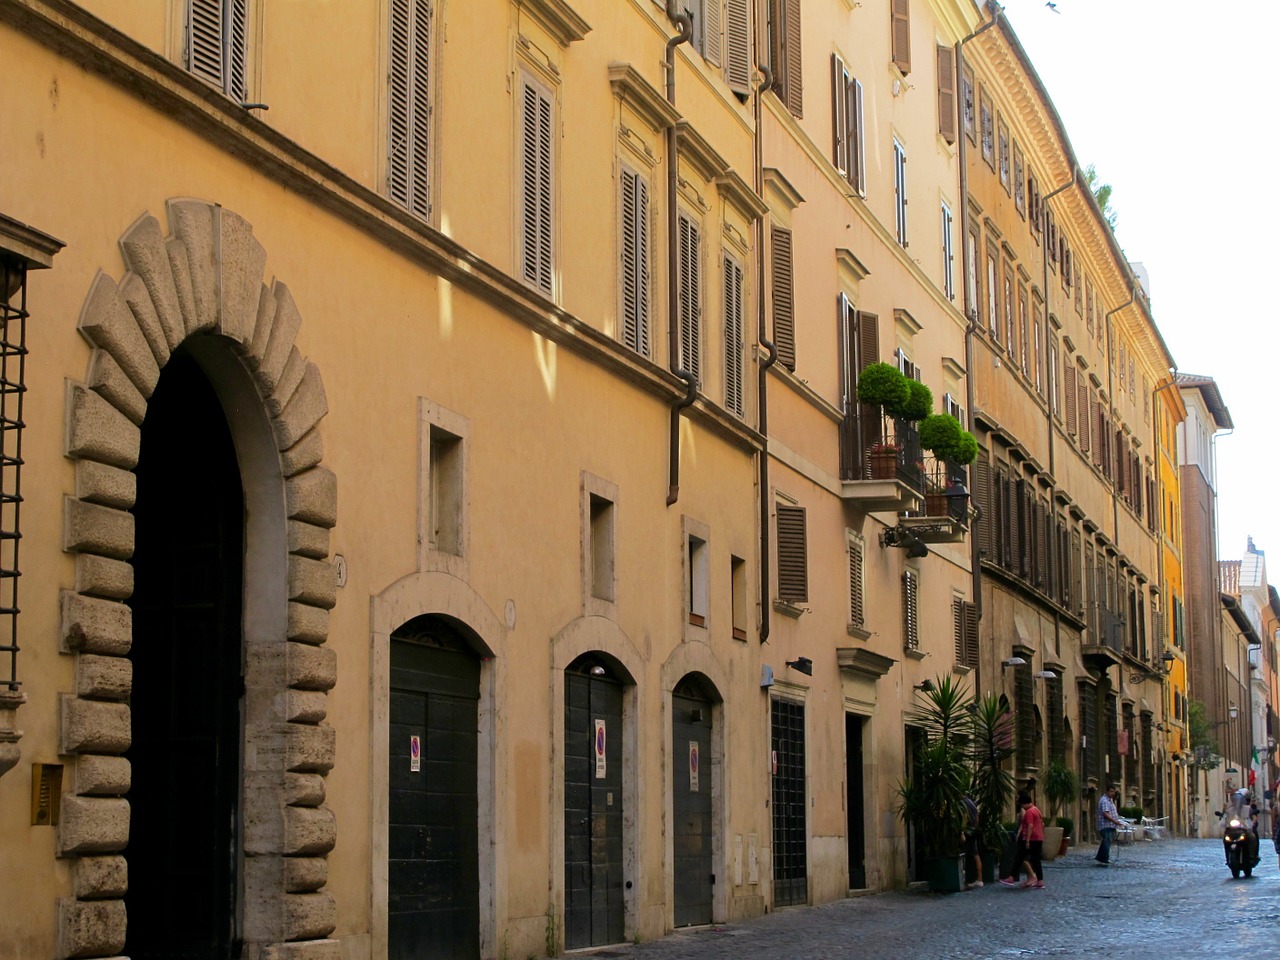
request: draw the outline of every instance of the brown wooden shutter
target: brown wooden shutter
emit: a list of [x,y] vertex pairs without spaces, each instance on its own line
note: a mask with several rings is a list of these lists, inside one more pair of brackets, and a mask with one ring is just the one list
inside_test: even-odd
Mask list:
[[833,53],[831,59],[832,94],[831,99],[833,148],[832,161],[837,170],[844,176],[848,176],[848,118],[846,88],[844,63],[838,55]]
[[789,370],[794,373],[796,366],[795,323],[794,312],[792,232],[774,225],[771,230],[771,264],[774,341],[778,351],[779,361]]
[[700,232],[697,225],[689,218],[679,215],[680,324],[681,367],[701,382],[700,341],[701,292],[700,277]]
[[785,0],[785,18],[784,37],[786,77],[785,102],[790,112],[797,118],[803,118],[802,52],[801,47],[801,0]]
[[903,628],[904,648],[910,650],[919,650],[918,584],[918,577],[913,571],[907,570],[902,575]]
[[1079,616],[1084,613],[1084,601],[1082,575],[1081,537],[1079,531],[1073,530],[1071,534],[1071,596],[1074,602],[1073,608]]
[[552,105],[550,99],[527,80],[523,85],[522,102],[522,269],[524,280],[550,295],[553,288],[552,235]]
[[808,601],[807,581],[806,510],[802,507],[778,503],[777,508],[778,583],[779,599],[789,603],[803,603]]
[[[859,371],[880,358],[878,331],[878,316],[864,311],[858,311],[858,365]],[[879,406],[872,404],[858,403],[863,446],[858,455],[860,465],[865,463],[868,450],[873,445],[880,442],[882,438],[882,425],[881,410]]]
[[233,99],[242,102],[246,99],[247,87],[247,24],[248,5],[247,0],[229,0],[227,7],[227,50],[228,66],[224,89]]
[[994,561],[994,541],[993,532],[997,518],[992,492],[990,460],[986,452],[982,451],[971,466],[971,481],[973,485],[973,497],[980,510],[980,518],[975,522],[980,556]]
[[1048,575],[1050,567],[1048,548],[1048,525],[1050,516],[1047,503],[1037,500],[1034,505],[1035,549],[1034,562],[1032,572],[1032,581],[1035,585],[1047,588],[1049,583]]
[[751,93],[751,79],[752,63],[750,29],[751,15],[751,0],[724,0],[724,66],[726,83],[736,93],[747,95]]
[[192,73],[221,88],[223,83],[225,57],[224,36],[224,10],[222,0],[189,0],[187,12],[187,66]]
[[860,195],[864,195],[866,191],[863,97],[862,87],[859,81],[851,78],[846,89],[846,109],[848,121],[849,171],[847,179]]
[[955,662],[963,665],[965,654],[964,619],[963,606],[964,602],[958,598],[953,598],[952,605]]
[[1064,387],[1067,400],[1066,407],[1066,428],[1069,435],[1076,436],[1078,431],[1078,422],[1075,398],[1076,394],[1077,376],[1075,367],[1068,356],[1064,364]]
[[910,7],[909,0],[891,0],[891,34],[892,60],[894,64],[904,75],[909,74],[911,68],[910,55]]
[[860,541],[850,539],[848,543],[849,576],[850,624],[859,628],[865,624],[864,590],[864,562],[863,547]]
[[975,603],[966,601],[963,605],[965,643],[965,658],[963,662],[970,667],[977,667],[979,655],[979,622],[978,609]]
[[622,292],[621,296],[623,341],[628,347],[645,356],[649,354],[649,201],[647,180],[639,174],[624,167],[621,172],[621,218],[622,246],[620,267]]
[[725,365],[725,405],[727,410],[740,418],[745,415],[743,376],[744,355],[743,308],[744,268],[732,257],[725,253],[723,260],[723,298]]
[[957,134],[956,130],[955,57],[953,48],[946,45],[937,45],[938,94],[939,132],[948,144],[954,144]]

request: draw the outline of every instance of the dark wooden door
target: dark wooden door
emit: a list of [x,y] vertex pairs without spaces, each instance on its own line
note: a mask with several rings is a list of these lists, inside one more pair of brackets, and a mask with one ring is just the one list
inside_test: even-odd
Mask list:
[[609,677],[566,672],[565,697],[565,945],[567,949],[619,943],[624,941],[622,755],[622,685]]
[[447,629],[433,630],[414,630],[414,640],[391,638],[389,751],[388,898],[388,960],[479,960],[478,734],[479,662]]
[[712,704],[695,696],[683,696],[677,692],[672,696],[673,830],[674,905],[674,925],[678,927],[712,923],[713,859],[713,815],[711,765]]
[[807,816],[805,789],[805,712],[803,704],[774,698],[771,702],[771,731],[773,771],[772,784],[774,906],[782,906],[807,903]]
[[126,955],[137,960],[226,960],[240,955],[239,896],[242,666],[241,611],[244,505],[241,481],[229,429],[213,388],[193,361],[180,352],[167,363],[142,424],[135,518],[131,719],[132,726],[129,842],[125,852],[128,868]]
[[864,817],[865,813],[863,765],[863,718],[852,714],[845,714],[847,796],[846,800],[849,889],[865,889],[867,885]]

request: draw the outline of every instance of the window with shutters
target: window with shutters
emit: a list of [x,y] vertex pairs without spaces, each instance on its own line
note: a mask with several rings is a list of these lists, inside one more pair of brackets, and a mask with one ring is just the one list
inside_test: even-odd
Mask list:
[[949,392],[943,395],[942,408],[943,412],[953,417],[963,425],[967,424],[965,409],[960,403],[956,401]]
[[905,650],[918,653],[920,645],[919,622],[919,576],[915,571],[907,570],[902,575],[903,640]]
[[1078,687],[1081,739],[1081,779],[1085,781],[1092,779],[1100,784],[1102,780],[1101,761],[1102,747],[1098,735],[1097,687],[1090,683],[1080,682]]
[[[1015,323],[1015,301],[1013,272],[1011,267],[1006,260],[1003,284],[1003,314],[1004,332],[1007,348],[1012,358],[1017,356],[1017,345]],[[1023,363],[1022,368],[1025,374],[1025,367]]]
[[[1060,347],[1056,337],[1050,340],[1047,368],[1047,381],[1051,410],[1055,418],[1060,422],[1062,421],[1062,406],[1058,373]],[[1040,317],[1039,307],[1037,307],[1037,321]]]
[[1047,679],[1045,684],[1048,740],[1048,757],[1050,761],[1066,762],[1065,714],[1063,698],[1063,685],[1061,674],[1056,673]]
[[955,51],[952,47],[945,45],[937,45],[938,131],[947,144],[954,144],[956,139]]
[[839,55],[832,54],[832,65],[833,164],[859,196],[865,196],[865,148],[862,86],[852,75]]
[[734,640],[747,641],[748,619],[748,590],[747,565],[745,559],[735,556],[730,557],[730,573],[732,625],[731,633]]
[[774,342],[778,352],[778,360],[789,370],[796,371],[796,352],[793,277],[793,236],[791,230],[774,225],[771,229],[770,241],[771,265],[771,301],[773,316]]
[[1083,315],[1083,294],[1082,271],[1078,262],[1073,257],[1073,278],[1072,283],[1074,294],[1074,305],[1077,315]]
[[837,300],[840,343],[843,415],[840,430],[841,479],[860,480],[869,478],[868,452],[881,439],[883,423],[879,406],[860,402],[856,400],[857,377],[861,370],[880,359],[877,315],[854,309],[847,296],[842,293]]
[[996,141],[994,112],[990,102],[989,95],[985,87],[980,87],[980,110],[981,150],[983,159],[994,172],[996,168]]
[[677,228],[678,238],[679,324],[680,368],[693,376],[696,382],[701,383],[701,258],[699,225],[689,216],[682,211],[678,216]]
[[849,584],[849,627],[859,629],[865,628],[865,616],[864,593],[865,586],[864,569],[865,544],[862,538],[850,531],[847,535],[847,549]]
[[941,202],[942,265],[943,277],[943,293],[950,301],[955,299],[954,257],[953,244],[953,217],[951,209],[946,202]]
[[1042,219],[1043,213],[1042,200],[1037,179],[1034,174],[1028,171],[1027,181],[1028,216],[1033,238],[1038,242],[1042,229]]
[[745,272],[742,263],[726,251],[722,260],[724,336],[725,409],[742,419],[745,415],[744,386],[744,335],[745,313],[744,300]]
[[775,80],[773,90],[796,118],[803,118],[802,56],[801,51],[801,0],[768,0],[770,66]]
[[1015,139],[1013,143],[1013,184],[1015,207],[1022,218],[1026,219],[1027,214],[1026,193],[1025,159],[1021,148]]
[[1069,606],[1077,616],[1083,616],[1085,609],[1085,599],[1084,595],[1081,544],[1081,536],[1078,530],[1073,530],[1071,534],[1070,585],[1070,598],[1072,602]]
[[973,71],[967,65],[962,72],[961,83],[961,107],[964,130],[970,141],[976,145],[977,141],[977,111],[975,99],[975,83]]
[[1001,117],[998,121],[998,144],[998,170],[1000,182],[1007,194],[1012,195],[1011,154],[1011,144],[1009,130],[1005,121]]
[[720,66],[722,43],[721,20],[722,9],[721,0],[683,0],[685,12],[691,19],[692,29],[691,45],[712,65]]
[[1074,361],[1069,355],[1065,355],[1063,361],[1063,374],[1064,390],[1066,397],[1066,429],[1069,435],[1077,436],[1079,432],[1077,389],[1077,372]]
[[187,0],[185,31],[185,65],[190,72],[215,86],[239,103],[247,100],[248,78],[248,54],[249,0]]
[[650,218],[649,183],[647,177],[622,164],[620,171],[620,305],[622,342],[643,356],[650,356]]
[[[1024,375],[1032,376],[1033,368],[1036,388],[1040,390],[1039,373],[1038,368],[1032,367],[1032,351],[1036,350],[1036,360],[1038,364],[1038,344],[1034,344],[1029,335],[1028,300],[1028,293],[1025,285],[1020,284],[1018,288],[1018,315],[1019,357],[1021,369]],[[1038,320],[1036,326],[1036,335],[1040,333]]]
[[778,561],[778,599],[791,605],[808,602],[806,509],[797,505],[780,502],[776,506]]
[[980,558],[990,561],[995,561],[995,531],[998,520],[994,499],[991,466],[989,456],[985,450],[980,450],[978,457],[971,466],[972,494],[975,504],[979,510],[978,518],[975,522],[977,540]]
[[1031,657],[1031,651],[1014,651],[1028,662],[1013,668],[1014,698],[1014,715],[1017,763],[1018,769],[1025,772],[1037,768],[1037,755],[1038,741]]
[[980,322],[979,304],[981,303],[980,275],[981,271],[979,255],[980,241],[976,226],[973,226],[966,235],[966,268],[967,272],[966,315],[970,322],[976,325]]
[[1001,343],[1001,335],[998,292],[1000,285],[998,262],[998,255],[994,246],[989,246],[987,254],[986,284],[987,290],[987,313],[988,325],[992,339],[997,344]]
[[554,294],[554,261],[553,220],[554,194],[553,143],[554,101],[551,90],[523,70],[520,75],[520,142],[519,151],[520,175],[519,179],[520,195],[519,256],[521,279],[549,296]]
[[431,171],[432,119],[431,74],[432,4],[426,0],[390,0],[388,100],[388,157],[387,190],[390,198],[418,216],[428,218],[431,212]]
[[723,75],[727,84],[735,93],[744,98],[752,92],[751,81],[754,69],[753,48],[751,33],[751,0],[723,0],[722,22],[723,26]]
[[890,0],[891,24],[891,51],[893,64],[904,76],[910,73],[911,68],[910,45],[910,0]]
[[972,669],[978,666],[978,621],[976,605],[957,596],[953,596],[952,605],[955,663]]
[[1084,284],[1085,288],[1085,315],[1086,327],[1091,339],[1094,326],[1094,293],[1093,284],[1090,278],[1086,275]]
[[893,157],[895,184],[896,235],[899,244],[906,248],[909,244],[907,233],[907,196],[906,173],[907,159],[905,149],[895,136],[893,143]]

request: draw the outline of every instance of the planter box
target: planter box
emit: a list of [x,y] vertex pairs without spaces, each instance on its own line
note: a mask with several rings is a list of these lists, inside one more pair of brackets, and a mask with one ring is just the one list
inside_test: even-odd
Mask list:
[[871,449],[869,456],[870,467],[872,479],[895,479],[897,474],[898,458],[899,452],[897,448],[889,447]]
[[1063,842],[1063,828],[1056,826],[1045,826],[1044,831],[1045,836],[1042,846],[1042,862],[1050,862],[1058,857]]
[[964,855],[956,856],[927,858],[925,862],[925,871],[930,890],[934,892],[949,893],[960,892],[964,886]]

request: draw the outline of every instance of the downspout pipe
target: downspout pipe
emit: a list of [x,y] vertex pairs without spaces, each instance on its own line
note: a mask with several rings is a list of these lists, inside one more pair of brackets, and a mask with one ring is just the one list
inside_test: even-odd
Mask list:
[[[778,361],[778,349],[768,336],[765,296],[764,220],[760,218],[755,221],[756,279],[758,323],[757,340],[767,355],[758,365],[757,400],[757,426],[763,445],[759,454],[758,473],[760,608],[759,643],[767,643],[771,633],[770,597],[771,593],[771,558],[767,390],[768,370]],[[763,197],[763,148],[760,130],[762,121],[762,96],[775,86],[775,76],[769,67],[761,65],[757,67],[764,79],[757,88],[753,103],[754,119],[753,146],[754,153],[753,184],[757,196]]]
[[[669,437],[669,486],[666,504],[669,508],[678,501],[680,474],[680,428],[681,412],[695,402],[698,386],[696,377],[680,365],[679,293],[677,272],[678,268],[677,198],[678,184],[678,139],[674,122],[666,129],[667,168],[667,216],[668,356],[670,371],[684,383],[685,393],[671,406]],[[673,107],[676,102],[675,48],[691,39],[693,24],[690,16],[669,3],[667,7],[668,15],[681,32],[667,41],[665,51],[666,95]]]
[[[967,149],[967,135],[964,129],[963,102],[961,97],[958,121],[958,152],[962,265],[962,298],[967,321],[965,329],[964,350],[966,377],[966,428],[973,433],[976,396],[973,372],[974,337],[979,317],[979,308],[975,301],[972,312],[969,307],[973,293],[970,283],[970,269],[977,269],[970,262],[968,241],[970,221],[968,202]],[[979,511],[971,522],[970,537],[970,553],[973,602],[979,622],[983,614],[981,578],[981,557],[978,537],[974,533],[973,526],[988,521]],[[997,25],[1003,14],[1003,8],[993,4],[991,19],[955,44],[955,90],[963,93],[964,62],[963,47],[981,34]],[[980,689],[980,672],[975,678],[975,689]]]

